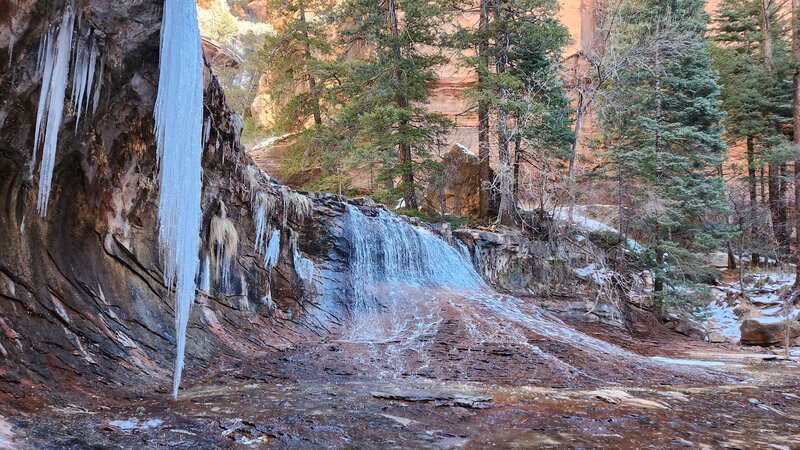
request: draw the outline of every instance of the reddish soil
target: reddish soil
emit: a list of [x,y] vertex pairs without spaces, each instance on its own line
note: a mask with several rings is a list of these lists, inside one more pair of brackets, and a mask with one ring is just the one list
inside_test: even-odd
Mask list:
[[[797,362],[728,359],[738,349],[694,341],[657,326],[643,326],[631,331],[595,324],[571,324],[581,330],[647,356],[691,357],[695,352],[720,355],[726,365],[707,369],[648,365],[647,359],[606,359],[529,334],[529,345],[488,344],[464,346],[464,332],[456,322],[443,324],[430,341],[427,365],[415,360],[414,351],[401,352],[396,360],[408,365],[406,372],[389,370],[391,342],[384,347],[332,341],[290,349],[250,360],[222,364],[217,374],[190,375],[177,402],[150,385],[124,389],[94,385],[94,392],[51,394],[46,402],[31,396],[0,405],[0,443],[19,448],[70,449],[97,448],[523,448],[667,448],[684,447],[737,448],[800,448],[800,379]],[[532,351],[533,345],[580,370],[578,374],[552,367],[555,362]]]

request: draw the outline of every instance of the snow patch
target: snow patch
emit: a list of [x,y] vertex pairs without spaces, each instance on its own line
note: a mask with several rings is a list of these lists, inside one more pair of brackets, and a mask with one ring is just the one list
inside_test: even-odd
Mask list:
[[292,136],[292,133],[287,133],[282,135],[270,137],[261,142],[250,149],[250,152],[261,151],[265,150],[271,147],[282,140],[288,137]]
[[573,269],[578,276],[585,279],[591,279],[596,285],[604,285],[614,275],[614,271],[597,265],[594,262],[585,267],[576,269]]
[[121,430],[127,432],[131,432],[137,430],[146,430],[158,427],[163,424],[163,420],[159,419],[150,419],[140,422],[136,419],[131,418],[126,420],[117,420],[109,421],[108,424]]
[[[572,223],[575,227],[589,233],[597,232],[618,233],[617,229],[604,223],[581,215],[573,214]],[[644,249],[637,241],[630,239],[626,239],[627,246],[632,250],[638,253],[642,252]],[[555,213],[555,217],[563,221],[569,221],[569,212],[564,210],[560,210]]]
[[707,331],[715,331],[732,342],[739,342],[741,335],[740,325],[738,316],[734,312],[735,307],[728,304],[721,300],[715,300],[709,304],[703,312],[708,314],[708,318],[704,321]]
[[460,143],[456,143],[456,147],[457,145],[462,151],[465,155],[476,157],[477,155],[464,145]]
[[652,359],[663,363],[679,365],[691,366],[710,367],[714,367],[723,366],[724,363],[716,361],[695,360],[691,359],[672,358],[662,357],[653,357]]

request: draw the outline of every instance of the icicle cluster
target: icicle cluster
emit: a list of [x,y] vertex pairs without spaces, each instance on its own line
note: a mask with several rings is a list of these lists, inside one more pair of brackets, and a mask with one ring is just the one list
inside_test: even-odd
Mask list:
[[[76,44],[75,51],[73,74],[73,80],[71,96],[72,102],[74,106],[76,116],[75,131],[78,130],[82,114],[87,113],[92,105],[92,113],[94,113],[99,102],[100,88],[100,82],[92,93],[94,82],[99,52],[97,40],[92,29],[87,36],[79,38]],[[102,73],[105,65],[101,65],[100,79],[102,79]]]
[[272,234],[266,249],[264,253],[264,267],[268,270],[276,266],[279,258],[280,252],[280,248],[281,234],[280,230],[274,230]]
[[283,202],[283,210],[284,214],[283,219],[283,226],[286,228],[289,215],[296,222],[301,223],[311,216],[313,212],[313,202],[306,196],[298,193],[285,186],[282,186],[281,191]]
[[224,203],[220,203],[220,216],[215,216],[211,219],[210,228],[209,244],[213,252],[215,264],[215,273],[224,289],[228,280],[233,259],[238,248],[239,238],[235,226],[231,220],[227,218],[227,211]]
[[38,106],[34,141],[33,160],[37,158],[37,154],[41,149],[41,158],[39,168],[38,210],[41,215],[45,215],[47,210],[57,147],[59,129],[62,121],[65,103],[65,95],[68,79],[72,41],[75,19],[74,7],[70,4],[65,7],[60,24],[57,28],[51,26],[44,35],[40,45],[37,68],[42,74],[42,87]]
[[264,254],[271,231],[269,223],[269,220],[275,209],[276,200],[273,196],[264,192],[258,192],[252,202],[252,211],[256,224],[255,249],[259,254]]
[[[42,87],[38,106],[33,156],[34,162],[40,151],[38,210],[41,215],[46,214],[52,185],[52,178],[58,141],[58,135],[64,112],[66,91],[70,70],[70,61],[73,61],[71,98],[76,115],[75,131],[79,127],[81,116],[88,113],[90,108],[93,115],[98,107],[105,63],[101,53],[98,39],[93,30],[89,30],[88,34],[74,39],[76,16],[74,4],[70,3],[64,8],[59,26],[50,25],[40,41],[36,72],[42,75]],[[100,66],[99,76],[96,76],[98,62]],[[73,40],[75,42],[73,55]]]
[[201,224],[201,166],[203,131],[203,64],[195,0],[165,0],[161,36],[159,88],[155,111],[160,191],[159,214],[160,236],[163,258],[165,283],[170,287],[175,286],[177,354],[172,393],[176,398],[183,368],[187,328],[189,312],[194,299],[199,260],[199,240]]

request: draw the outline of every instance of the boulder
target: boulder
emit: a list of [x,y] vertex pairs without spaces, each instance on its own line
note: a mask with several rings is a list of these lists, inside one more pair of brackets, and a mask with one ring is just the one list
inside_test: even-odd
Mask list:
[[669,329],[689,337],[700,340],[708,340],[708,337],[704,328],[699,322],[682,315],[674,313],[669,313],[665,322],[665,326]]
[[442,157],[443,176],[426,195],[426,209],[435,214],[451,214],[476,217],[480,216],[480,192],[481,188],[480,167],[480,160],[477,156],[464,146],[456,144]]
[[[787,327],[787,322],[779,317],[760,317],[747,319],[743,321],[740,328],[741,332],[741,338],[740,343],[744,345],[762,346],[766,347],[784,344]],[[789,334],[791,340],[800,337],[800,323],[795,319],[789,319]]]

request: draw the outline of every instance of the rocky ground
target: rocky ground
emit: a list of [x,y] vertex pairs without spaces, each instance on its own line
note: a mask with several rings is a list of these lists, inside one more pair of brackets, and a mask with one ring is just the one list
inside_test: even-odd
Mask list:
[[151,385],[130,389],[87,387],[81,392],[55,394],[56,401],[41,402],[35,393],[17,398],[5,398],[0,409],[0,447],[65,449],[102,448],[488,448],[643,448],[798,448],[800,442],[800,374],[797,362],[774,360],[771,356],[722,345],[699,342],[653,325],[630,331],[598,324],[572,323],[576,328],[648,357],[659,356],[660,372],[641,367],[615,368],[615,361],[581,360],[583,372],[608,373],[607,378],[564,377],[552,368],[521,360],[535,360],[519,348],[490,344],[470,349],[470,355],[458,359],[461,374],[445,370],[458,350],[459,331],[443,326],[434,338],[433,360],[427,377],[402,373],[395,377],[377,377],[373,366],[363,364],[354,356],[365,349],[358,345],[335,341],[296,347],[247,360],[221,361],[212,373],[192,373],[177,402]]

